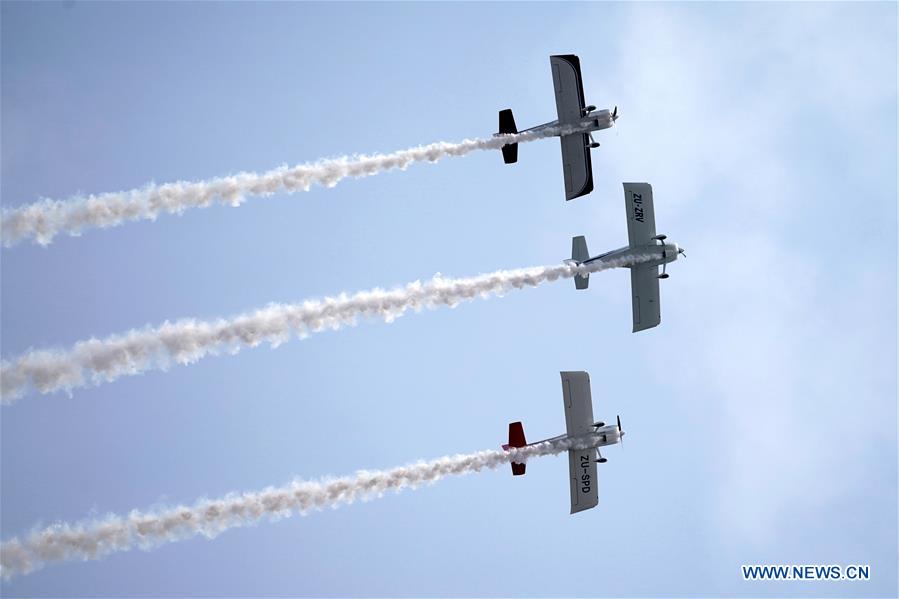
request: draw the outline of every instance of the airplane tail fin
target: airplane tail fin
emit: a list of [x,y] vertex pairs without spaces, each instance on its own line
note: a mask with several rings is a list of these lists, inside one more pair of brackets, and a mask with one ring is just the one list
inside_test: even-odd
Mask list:
[[[584,236],[577,236],[572,239],[572,260],[580,264],[589,258],[589,253],[587,247],[586,241]],[[589,280],[589,273],[582,275],[575,275],[574,279],[575,283],[576,289],[580,290],[588,288]]]
[[[518,133],[511,108],[499,111],[499,134],[513,134]],[[501,149],[503,155],[504,163],[509,164],[516,163],[518,158],[518,143],[504,145]]]
[[[505,444],[501,447],[505,450],[512,448],[523,447],[527,445],[523,429],[522,422],[514,422],[509,424],[509,439],[508,444]],[[525,474],[526,464],[522,463],[511,462],[512,474],[516,476]]]

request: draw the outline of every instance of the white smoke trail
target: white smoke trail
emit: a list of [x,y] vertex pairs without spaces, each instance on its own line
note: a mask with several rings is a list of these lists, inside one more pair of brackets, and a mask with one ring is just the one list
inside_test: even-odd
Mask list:
[[425,283],[418,281],[390,290],[377,289],[291,304],[272,304],[265,308],[226,320],[202,321],[187,319],[99,339],[94,338],[76,343],[70,350],[33,350],[10,362],[0,362],[0,402],[8,404],[20,397],[29,385],[44,393],[112,381],[122,376],[138,374],[149,369],[166,369],[171,363],[190,364],[208,355],[226,351],[236,353],[243,346],[254,347],[266,340],[274,347],[290,339],[292,333],[301,338],[325,329],[336,330],[355,323],[359,317],[378,317],[390,322],[410,310],[450,306],[479,297],[499,296],[510,290],[536,286],[549,281],[647,261],[659,256],[641,253],[583,265],[568,264],[500,271],[468,278],[448,279],[438,274]]
[[230,528],[252,525],[265,517],[274,519],[354,502],[380,496],[391,490],[398,491],[437,481],[447,476],[464,474],[495,468],[511,461],[523,462],[530,458],[595,446],[599,438],[586,436],[580,438],[549,441],[517,449],[489,451],[444,457],[384,471],[358,471],[355,476],[317,481],[295,481],[287,485],[252,493],[234,494],[215,500],[200,500],[192,506],[181,505],[161,512],[133,511],[126,516],[111,515],[103,519],[73,524],[59,523],[31,533],[21,540],[14,538],[0,545],[0,569],[5,579],[30,572],[47,562],[97,559],[105,555],[138,547],[145,549],[199,535],[211,538]]
[[467,139],[458,143],[441,142],[385,154],[346,156],[298,165],[291,168],[284,166],[262,173],[243,172],[230,176],[201,181],[181,181],[159,185],[151,184],[143,188],[58,200],[45,199],[19,207],[1,210],[0,217],[3,244],[8,247],[26,239],[32,239],[43,246],[49,244],[57,234],[79,235],[83,229],[95,227],[113,227],[128,221],[155,220],[161,213],[180,213],[189,208],[209,206],[215,202],[237,206],[241,204],[246,196],[266,196],[279,192],[308,191],[314,183],[330,188],[346,177],[364,177],[394,169],[403,169],[413,162],[435,162],[448,156],[462,156],[477,150],[495,150],[512,143],[525,143],[550,136],[578,132],[578,128],[567,126],[550,128],[540,131],[501,135],[489,138]]

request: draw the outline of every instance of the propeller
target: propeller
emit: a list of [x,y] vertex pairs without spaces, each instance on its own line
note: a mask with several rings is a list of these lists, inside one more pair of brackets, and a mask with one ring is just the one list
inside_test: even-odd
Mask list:
[[679,248],[677,252],[685,258],[686,256],[685,252],[683,248]]
[[615,136],[618,137],[619,135],[619,130],[617,126],[617,120],[618,116],[617,111],[617,106],[615,106],[611,115],[611,123],[612,127],[615,131]]
[[616,416],[617,420],[617,426],[619,434],[619,442],[622,446],[623,448],[623,437],[625,433],[622,429],[621,424],[620,416]]

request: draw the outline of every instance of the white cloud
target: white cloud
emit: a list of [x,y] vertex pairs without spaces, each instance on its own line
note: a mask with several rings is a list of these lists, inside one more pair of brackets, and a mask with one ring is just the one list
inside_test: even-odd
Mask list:
[[[797,509],[825,509],[853,493],[850,481],[877,474],[886,465],[863,460],[876,444],[886,441],[895,446],[895,227],[892,240],[822,239],[828,232],[811,230],[801,210],[815,211],[815,199],[802,193],[833,177],[859,173],[869,159],[868,155],[851,156],[853,164],[833,163],[832,170],[804,157],[820,151],[836,125],[842,136],[853,115],[895,103],[895,79],[874,74],[895,73],[895,30],[879,27],[859,41],[831,37],[854,9],[821,5],[783,6],[754,5],[743,28],[716,28],[714,19],[695,20],[695,13],[679,7],[637,6],[622,37],[619,99],[622,132],[613,147],[602,156],[626,179],[648,180],[654,184],[658,212],[670,215],[659,227],[685,245],[690,256],[675,276],[692,290],[679,299],[690,305],[666,304],[667,326],[695,334],[697,346],[685,353],[675,380],[681,395],[702,403],[715,443],[719,513],[712,516],[737,542],[769,540],[786,518],[797,516]],[[872,124],[847,131],[861,147],[884,148],[884,132]],[[865,208],[895,214],[895,192]],[[859,208],[847,199],[845,223],[859,218]],[[870,21],[870,15],[848,17],[854,28]],[[829,483],[834,470],[846,473],[843,485]],[[875,321],[853,316],[875,311]]]

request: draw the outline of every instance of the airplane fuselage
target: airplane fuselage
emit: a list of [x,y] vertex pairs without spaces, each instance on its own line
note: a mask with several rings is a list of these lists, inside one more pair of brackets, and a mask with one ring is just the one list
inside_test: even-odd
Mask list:
[[639,246],[628,246],[616,249],[584,260],[580,264],[611,262],[624,258],[635,256],[640,256],[652,253],[659,254],[659,258],[641,263],[641,265],[652,266],[665,264],[677,260],[680,250],[679,246],[675,243],[666,243],[660,244],[656,243]]
[[[601,130],[611,128],[615,122],[611,110],[605,109],[593,111],[575,121],[561,123],[558,119],[525,130],[520,132],[537,132],[548,129],[563,126],[571,126],[579,129],[578,134]],[[561,136],[561,133],[554,133],[554,136]]]
[[614,425],[604,425],[595,429],[594,432],[579,436],[573,436],[566,434],[559,435],[551,438],[541,440],[533,443],[529,443],[528,446],[546,442],[551,442],[569,439],[586,439],[593,438],[593,442],[589,443],[593,447],[601,447],[615,444],[620,442],[622,433],[620,433],[618,427]]

